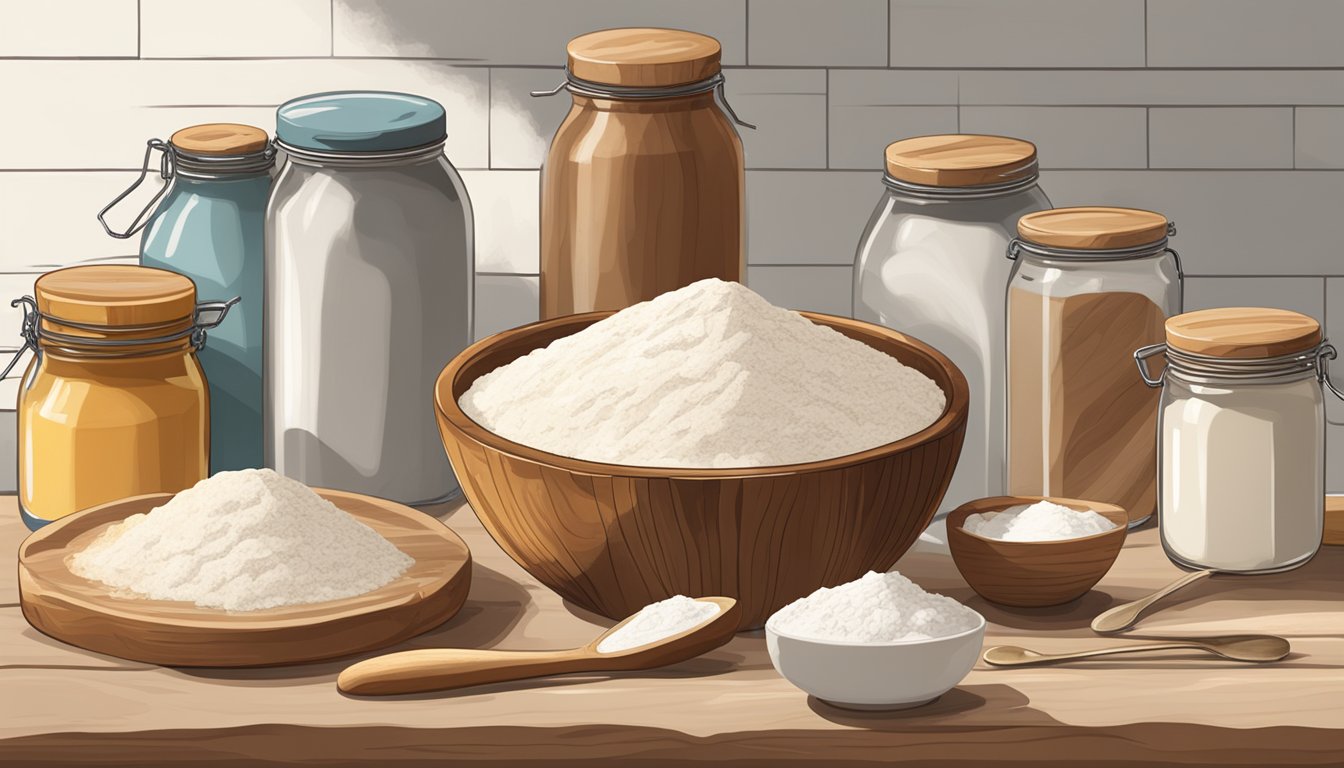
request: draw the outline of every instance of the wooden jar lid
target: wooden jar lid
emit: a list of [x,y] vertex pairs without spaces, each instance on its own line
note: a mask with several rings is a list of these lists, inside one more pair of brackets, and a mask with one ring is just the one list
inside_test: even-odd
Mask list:
[[657,87],[681,85],[704,80],[720,72],[721,45],[714,37],[682,30],[659,28],[618,28],[597,31],[574,38],[567,46],[569,72],[578,79],[608,85],[632,87]]
[[[178,324],[193,319],[196,306],[196,291],[194,283],[183,275],[165,270],[129,265],[90,265],[66,268],[45,274],[35,282],[35,296],[40,313],[57,320],[115,329]],[[62,327],[62,332],[75,332]]]
[[1169,222],[1165,216],[1148,210],[1112,207],[1074,207],[1039,211],[1020,217],[1017,228],[1019,236],[1024,240],[1043,246],[1068,249],[1101,250],[1123,249],[1158,243],[1167,237]]
[[1166,340],[1169,347],[1182,351],[1205,356],[1234,359],[1270,358],[1312,350],[1322,342],[1321,325],[1313,318],[1293,311],[1265,308],[1232,307],[1201,310],[1177,315],[1166,320]]
[[920,136],[897,141],[888,145],[885,151],[886,174],[897,180],[925,186],[946,187],[971,187],[1007,183],[1037,175],[1037,156],[1035,144],[1020,139],[998,136],[965,134]]
[[213,123],[193,126],[182,129],[171,135],[170,142],[175,148],[191,154],[211,156],[226,156],[251,154],[263,151],[268,143],[267,133],[263,130],[249,125],[228,123]]

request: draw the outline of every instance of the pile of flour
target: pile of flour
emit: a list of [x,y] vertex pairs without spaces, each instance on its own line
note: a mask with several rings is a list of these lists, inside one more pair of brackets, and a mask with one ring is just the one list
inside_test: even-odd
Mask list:
[[510,440],[549,452],[586,460],[627,465],[690,468],[767,466],[815,461],[859,452],[906,437],[930,425],[944,412],[945,395],[931,379],[888,355],[768,302],[739,283],[707,279],[629,308],[478,378],[458,402],[466,414],[484,427]]
[[969,515],[962,526],[964,530],[986,538],[1006,541],[1027,542],[1053,541],[1092,536],[1118,527],[1105,517],[1092,510],[1079,511],[1046,500],[1042,500],[1025,508]]
[[646,606],[619,630],[603,640],[596,649],[601,653],[612,653],[640,647],[686,631],[704,623],[719,613],[720,607],[715,603],[698,601],[684,595],[678,595]]
[[370,528],[299,483],[267,469],[219,473],[176,495],[164,505],[116,524],[70,561],[73,573],[149,599],[185,601],[204,607],[244,611],[327,601],[363,594],[393,581],[413,564],[413,560]]
[[871,571],[857,580],[832,588],[822,588],[780,609],[768,621],[769,627],[786,634],[804,638],[848,643],[914,641],[950,636],[976,628],[981,620],[977,613],[948,597],[927,592],[896,571],[882,574]]

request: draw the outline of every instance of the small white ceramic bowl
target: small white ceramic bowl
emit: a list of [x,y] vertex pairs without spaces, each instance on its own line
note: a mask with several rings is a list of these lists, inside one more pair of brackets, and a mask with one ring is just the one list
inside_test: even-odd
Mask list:
[[776,670],[798,688],[828,703],[841,708],[868,710],[906,709],[930,703],[957,685],[971,670],[981,654],[986,626],[985,619],[977,613],[978,626],[959,634],[935,639],[893,642],[849,643],[805,638],[778,631],[770,620],[765,624],[768,652]]

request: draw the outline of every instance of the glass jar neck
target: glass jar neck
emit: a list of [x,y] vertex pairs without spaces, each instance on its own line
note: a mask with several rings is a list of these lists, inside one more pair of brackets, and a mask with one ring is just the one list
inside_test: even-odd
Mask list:
[[422,164],[434,162],[443,157],[444,140],[412,148],[381,152],[344,152],[322,151],[296,147],[277,140],[277,145],[286,152],[287,161],[296,165],[323,168],[343,168],[347,169],[374,168]]
[[1032,174],[1024,178],[1001,184],[966,187],[941,187],[920,185],[896,179],[889,174],[884,173],[883,184],[893,196],[912,198],[921,201],[935,200],[942,201],[975,200],[1009,197],[1037,187],[1039,174]]

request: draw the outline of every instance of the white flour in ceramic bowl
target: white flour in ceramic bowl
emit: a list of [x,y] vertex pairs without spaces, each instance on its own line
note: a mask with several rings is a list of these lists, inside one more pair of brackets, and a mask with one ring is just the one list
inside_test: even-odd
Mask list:
[[201,607],[246,611],[327,601],[364,594],[392,582],[415,562],[372,529],[298,482],[263,468],[220,473],[200,482],[150,512],[134,515],[115,525],[70,560],[72,573],[144,598],[192,602]]
[[1043,500],[1029,506],[997,512],[976,513],[968,516],[962,526],[965,531],[987,538],[1005,541],[1026,542],[1057,541],[1090,536],[1114,529],[1118,526],[1102,515],[1092,510],[1080,511],[1047,500]]
[[767,621],[770,629],[800,638],[848,643],[880,643],[925,640],[952,636],[974,629],[983,621],[978,614],[950,597],[927,592],[898,572],[878,573],[871,571],[859,579],[833,588],[822,588],[781,608]]
[[878,350],[767,301],[738,283],[707,279],[631,307],[478,378],[458,401],[464,412],[482,426],[510,440],[555,454],[591,461],[637,466],[696,468],[771,466],[816,461],[863,451],[910,436],[933,423],[945,410],[946,396],[930,378]]

